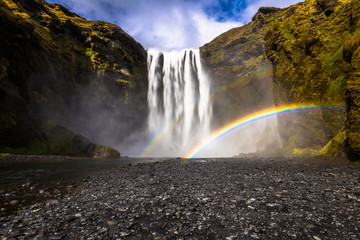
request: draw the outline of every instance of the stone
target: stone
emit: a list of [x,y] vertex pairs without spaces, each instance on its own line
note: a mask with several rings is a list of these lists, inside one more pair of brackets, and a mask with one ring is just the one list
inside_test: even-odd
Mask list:
[[12,200],[11,202],[10,200],[10,205],[16,205],[20,202],[17,200]]
[[107,225],[110,226],[111,226],[118,224],[114,221],[107,221]]
[[59,204],[59,201],[55,199],[51,199],[53,200],[49,200],[46,202],[46,206],[55,205]]

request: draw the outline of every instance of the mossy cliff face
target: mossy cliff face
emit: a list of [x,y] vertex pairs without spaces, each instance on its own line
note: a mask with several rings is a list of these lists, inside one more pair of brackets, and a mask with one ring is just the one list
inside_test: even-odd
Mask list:
[[347,153],[350,159],[359,161],[360,157],[360,1],[352,1],[351,5],[351,9],[350,28],[348,36],[345,39],[343,55],[347,63],[351,64],[351,68],[349,74],[349,78],[347,81],[347,89],[346,96],[347,110],[346,131],[347,135],[346,138],[345,145],[347,149]]
[[[283,140],[284,151],[288,153],[316,152],[327,146],[321,153],[336,155],[351,152],[355,154],[359,149],[359,132],[358,123],[360,119],[357,115],[359,111],[358,86],[358,63],[359,32],[358,19],[359,1],[334,0],[330,1],[316,0],[307,1],[282,9],[261,8],[254,17],[252,22],[242,27],[230,31],[217,38],[202,48],[202,57],[213,73],[215,84],[229,84],[239,76],[226,78],[228,69],[220,69],[224,66],[229,67],[237,59],[236,66],[245,65],[247,60],[253,57],[261,59],[259,65],[240,69],[241,75],[250,75],[266,63],[273,70],[270,74],[271,83],[260,82],[256,79],[251,79],[251,83],[257,87],[247,89],[248,103],[244,107],[249,106],[258,99],[259,89],[268,88],[272,95],[275,105],[302,104],[331,105],[347,105],[347,109],[343,108],[334,109],[324,108],[314,111],[303,111],[295,114],[291,114],[292,118],[279,116],[280,134]],[[219,105],[226,101],[235,102],[243,98],[246,86],[239,86],[229,97],[224,94],[219,101]],[[256,41],[246,43],[245,39],[250,37]],[[223,114],[227,114],[224,108],[218,107]],[[247,110],[237,109],[242,113]],[[229,45],[230,41],[235,44]],[[232,114],[230,109],[228,115]]]
[[[294,103],[307,103],[321,105],[345,104],[346,82],[349,76],[349,64],[344,61],[343,52],[344,38],[349,34],[351,5],[349,1],[321,1],[309,0],[283,10],[283,13],[274,16],[265,33],[266,49],[267,57],[272,61],[274,68],[274,101],[279,105]],[[293,119],[280,118],[280,125],[287,127],[281,133],[284,139],[291,139],[295,145],[301,148],[310,148],[318,151],[331,139],[336,136],[344,124],[345,114],[345,108],[337,110],[322,109],[317,111],[308,111],[300,113]]]
[[113,145],[119,143],[131,132],[142,127],[145,121],[147,113],[146,99],[147,85],[146,52],[140,44],[115,25],[99,21],[88,21],[69,11],[60,5],[47,3],[41,0],[5,0],[0,2],[0,96],[1,100],[0,129],[0,150],[15,153],[20,151],[27,154],[34,153],[63,153],[51,149],[49,135],[43,126],[45,122],[49,120],[81,134],[93,141]]
[[213,93],[214,119],[218,125],[222,125],[241,116],[273,105],[272,88],[272,66],[265,54],[265,46],[264,35],[266,18],[278,10],[275,8],[261,8],[258,14],[254,17],[254,21],[242,27],[233,29],[219,36],[211,42],[201,47],[201,56],[213,79],[213,84],[212,89]]

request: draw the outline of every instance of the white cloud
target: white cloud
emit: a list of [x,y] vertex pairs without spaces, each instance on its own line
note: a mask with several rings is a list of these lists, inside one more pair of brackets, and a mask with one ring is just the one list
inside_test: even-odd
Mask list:
[[151,9],[148,5],[140,5],[136,11],[122,19],[114,19],[115,23],[119,24],[127,32],[144,45],[145,48],[154,47],[159,49],[168,50],[188,48],[197,48],[210,41],[220,34],[234,27],[241,26],[241,23],[229,22],[219,23],[205,14],[202,10],[199,5],[194,5],[194,3],[180,1],[181,3],[177,5],[168,3]]
[[[205,8],[210,6],[220,7],[219,0],[201,0],[197,1],[189,0],[87,0],[50,0],[48,1],[63,3],[73,11],[87,18],[94,20],[103,20],[117,24],[138,41],[147,49],[151,47],[164,50],[168,50],[188,48],[197,48],[210,41],[222,33],[232,28],[240,26],[244,23],[249,22],[260,6],[267,6],[284,7],[299,2],[299,0],[260,0],[254,1],[246,0],[248,6],[243,11],[240,18],[238,13],[234,14],[234,9],[222,9],[219,14],[224,15],[227,11],[232,14],[231,20],[220,22],[216,21],[216,16],[210,16],[205,13]],[[235,6],[239,3],[231,3]]]
[[194,23],[199,33],[199,43],[200,43],[199,47],[209,42],[219,35],[230,29],[243,25],[242,23],[236,22],[218,22],[214,20],[216,19],[211,19],[204,14],[195,14],[193,17]]

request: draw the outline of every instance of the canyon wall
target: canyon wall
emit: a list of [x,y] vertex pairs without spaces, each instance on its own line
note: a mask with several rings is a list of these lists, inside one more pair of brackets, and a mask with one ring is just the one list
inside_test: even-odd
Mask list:
[[283,9],[261,7],[249,24],[226,32],[201,48],[203,60],[214,77],[213,91],[224,89],[214,105],[214,115],[218,116],[219,126],[232,119],[266,107],[272,104],[279,106],[294,104],[313,104],[323,106],[316,110],[298,112],[289,116],[278,116],[279,130],[283,144],[281,151],[289,154],[300,153],[320,153],[328,155],[342,155],[346,154],[353,159],[358,157],[359,149],[359,79],[358,67],[359,57],[359,1],[339,1],[308,0]]
[[89,21],[75,14],[58,4],[50,4],[42,0],[5,0],[0,2],[0,95],[1,101],[0,112],[0,152],[16,154],[44,154],[83,155],[84,151],[88,153],[98,148],[91,147],[90,142],[99,143],[114,146],[134,132],[144,127],[147,115],[147,79],[146,52],[141,45],[116,25],[100,21]]

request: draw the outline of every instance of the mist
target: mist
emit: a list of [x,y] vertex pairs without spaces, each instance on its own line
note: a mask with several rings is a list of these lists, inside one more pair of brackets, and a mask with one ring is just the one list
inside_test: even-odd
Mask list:
[[[272,93],[272,78],[257,79],[252,83],[256,89],[242,89],[237,97],[243,102],[232,115],[223,114],[222,110],[235,104],[226,96],[202,98],[198,96],[209,96],[225,85],[219,86],[219,77],[200,64],[200,55],[195,65],[188,75],[197,75],[192,82],[193,87],[187,87],[181,91],[169,83],[177,78],[157,79],[162,83],[155,86],[152,93],[155,99],[153,103],[149,100],[150,88],[146,88],[148,99],[139,96],[145,96],[144,92],[140,93],[135,90],[129,93],[124,93],[125,86],[116,86],[110,76],[103,78],[87,76],[89,83],[72,101],[77,103],[68,107],[73,117],[68,118],[56,113],[56,109],[51,109],[47,115],[64,126],[87,137],[93,142],[111,146],[119,150],[123,156],[183,156],[195,146],[209,137],[212,132],[229,122],[251,113],[274,105]],[[226,4],[215,1],[195,3],[191,1],[152,1],[151,7],[145,2],[141,1],[136,4],[125,1],[107,2],[89,1],[85,2],[68,0],[64,2],[70,9],[88,18],[105,20],[118,24],[128,33],[143,44],[151,53],[151,48],[164,49],[167,56],[170,50],[192,47],[198,48],[229,29],[241,26],[250,20],[260,6],[264,5],[282,7],[290,5],[299,1],[289,1],[285,3],[277,1],[257,1]],[[269,117],[249,124],[231,132],[213,142],[202,151],[198,156],[232,156],[241,153],[264,152],[283,147],[278,129],[279,124],[277,117]],[[174,71],[175,67],[158,66],[162,69],[157,74]],[[202,88],[199,83],[201,78],[206,79],[209,87]],[[185,71],[180,69],[177,74],[183,75]],[[163,129],[172,124],[170,130]],[[249,99],[249,95],[256,95],[256,97]],[[150,78],[145,81],[150,85]]]
[[[219,90],[213,84],[214,78],[209,70],[202,66],[202,62],[195,59],[187,63],[187,56],[197,50],[188,50],[177,52],[162,53],[152,50],[148,54],[149,83],[148,102],[149,106],[148,129],[147,133],[150,139],[140,156],[145,157],[182,157],[187,155],[195,146],[208,139],[213,132],[225,124],[254,111],[275,106],[273,101],[272,88],[272,74],[257,81],[265,86],[258,89],[256,93],[264,104],[254,104],[250,99],[241,103],[246,106],[246,111],[241,113],[237,116],[222,116],[222,120],[218,121],[212,114],[214,110],[213,103],[219,101],[220,108],[226,107],[226,101],[220,101],[225,97],[214,94]],[[204,148],[196,157],[231,157],[242,153],[269,152],[282,148],[282,143],[279,133],[277,115],[255,121],[238,128],[213,141]],[[201,78],[208,84],[201,85]],[[187,64],[193,67],[186,69]],[[201,98],[201,94],[206,97]]]

